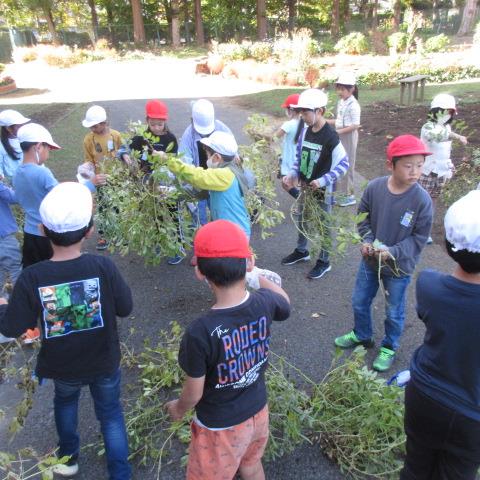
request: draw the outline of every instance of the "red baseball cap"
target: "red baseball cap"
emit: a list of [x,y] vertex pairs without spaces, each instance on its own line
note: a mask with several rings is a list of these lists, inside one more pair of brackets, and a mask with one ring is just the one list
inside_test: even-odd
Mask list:
[[386,152],[388,161],[392,161],[393,158],[397,157],[401,157],[411,155],[431,155],[431,152],[429,152],[424,144],[419,138],[412,135],[402,135],[395,138],[387,147]]
[[201,227],[197,232],[194,239],[194,254],[200,258],[250,258],[252,255],[249,245],[249,241],[244,231],[236,224],[226,220],[216,220]]
[[157,119],[168,120],[168,109],[166,105],[162,102],[158,100],[151,100],[146,103],[146,115],[148,118]]
[[299,100],[300,94],[291,94],[286,98],[281,106],[281,108],[290,108],[292,104],[293,105],[297,105]]

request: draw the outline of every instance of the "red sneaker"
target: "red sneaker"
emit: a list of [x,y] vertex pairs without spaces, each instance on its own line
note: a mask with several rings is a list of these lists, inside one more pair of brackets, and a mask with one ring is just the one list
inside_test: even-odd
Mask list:
[[35,342],[40,340],[40,331],[37,327],[33,329],[28,329],[22,336],[22,343],[26,345],[27,344],[31,344]]

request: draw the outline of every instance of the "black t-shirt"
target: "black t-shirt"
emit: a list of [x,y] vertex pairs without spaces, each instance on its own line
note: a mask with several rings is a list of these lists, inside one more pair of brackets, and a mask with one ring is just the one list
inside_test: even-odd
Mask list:
[[42,342],[37,361],[36,372],[39,377],[68,380],[85,379],[114,372],[120,365],[120,351],[116,320],[116,316],[124,317],[129,315],[133,306],[131,292],[114,263],[109,258],[87,254],[83,254],[76,259],[56,262],[48,260],[37,263],[23,270],[16,283],[8,306],[0,305],[0,332],[9,337],[17,337],[27,330],[36,327],[39,317],[42,331]]
[[145,171],[151,172],[151,167],[146,155],[144,155],[145,150],[150,154],[154,151],[161,151],[166,152],[169,145],[173,144],[172,148],[169,151],[169,153],[177,154],[178,150],[178,145],[177,140],[174,134],[170,132],[167,132],[159,136],[155,136],[150,130],[146,131],[152,135],[152,139],[148,140],[144,137],[140,135],[133,137],[130,144],[130,149],[140,153],[140,168]]
[[179,364],[188,376],[196,378],[206,376],[203,396],[195,408],[198,419],[206,426],[212,428],[222,428],[236,425],[255,415],[265,406],[267,399],[264,374],[267,365],[270,337],[270,328],[272,320],[285,320],[290,315],[290,305],[282,296],[266,289],[261,289],[250,294],[249,298],[239,306],[223,309],[213,309],[190,324],[182,340],[179,353]]
[[332,162],[332,153],[335,148],[340,142],[339,137],[334,128],[326,123],[318,132],[313,132],[312,127],[308,127],[302,142],[300,163],[299,174],[300,180],[309,182],[320,177],[331,170]]

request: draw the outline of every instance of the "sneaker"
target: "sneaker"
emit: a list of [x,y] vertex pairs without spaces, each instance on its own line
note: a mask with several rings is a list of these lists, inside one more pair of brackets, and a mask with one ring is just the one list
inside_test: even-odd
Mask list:
[[384,372],[390,369],[394,361],[395,357],[395,351],[389,348],[385,347],[381,347],[379,352],[373,363],[373,369],[380,372]]
[[310,256],[308,251],[302,252],[297,249],[295,249],[291,254],[285,257],[280,261],[284,265],[292,265],[298,262],[302,261],[306,261],[310,260]]
[[7,343],[15,341],[15,338],[7,337],[6,337],[0,333],[0,344]]
[[356,347],[361,345],[365,347],[365,348],[369,348],[373,347],[374,343],[373,339],[365,340],[359,340],[354,331],[353,330],[339,337],[335,338],[334,342],[337,347],[344,349],[348,349]]
[[429,236],[427,240],[426,244],[429,245],[433,244],[433,240],[431,236]]
[[307,278],[312,279],[317,279],[322,277],[328,272],[331,270],[331,265],[320,260],[317,260],[316,264],[310,271],[307,275]]
[[66,478],[74,476],[78,473],[79,468],[76,460],[70,460],[66,462],[68,463],[54,465],[50,470],[55,474]]
[[352,205],[354,205],[357,203],[354,195],[349,195],[351,196],[346,196],[338,200],[338,204],[340,207],[344,207]]
[[96,249],[99,250],[104,250],[108,248],[108,244],[107,240],[103,238],[99,238],[97,241]]
[[33,329],[28,329],[22,336],[22,343],[25,345],[31,344],[35,342],[40,340],[40,331],[37,327]]
[[167,264],[170,265],[176,265],[182,262],[185,257],[181,255],[176,255],[173,257],[169,257],[167,261]]

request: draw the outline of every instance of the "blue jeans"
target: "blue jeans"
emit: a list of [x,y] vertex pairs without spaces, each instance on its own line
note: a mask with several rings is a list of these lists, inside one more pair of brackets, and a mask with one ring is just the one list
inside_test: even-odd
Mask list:
[[0,238],[0,295],[6,295],[3,289],[8,274],[12,283],[15,283],[22,269],[22,258],[19,244],[14,233]]
[[78,457],[80,446],[80,440],[77,432],[78,418],[78,403],[81,387],[88,384],[93,399],[96,416],[100,423],[104,442],[110,480],[127,480],[131,478],[131,468],[128,462],[128,441],[122,409],[120,402],[120,385],[121,375],[119,369],[115,373],[81,381],[72,381],[54,380],[55,389],[54,402],[55,421],[59,440],[59,456],[72,456],[73,460]]
[[[381,275],[381,280],[386,293],[385,304],[385,336],[381,345],[394,350],[398,348],[399,344],[399,340],[403,330],[405,318],[406,290],[411,279],[409,275],[398,277]],[[352,299],[352,303],[354,315],[354,332],[359,340],[368,340],[373,337],[371,305],[379,288],[378,273],[362,260],[357,276]]]

